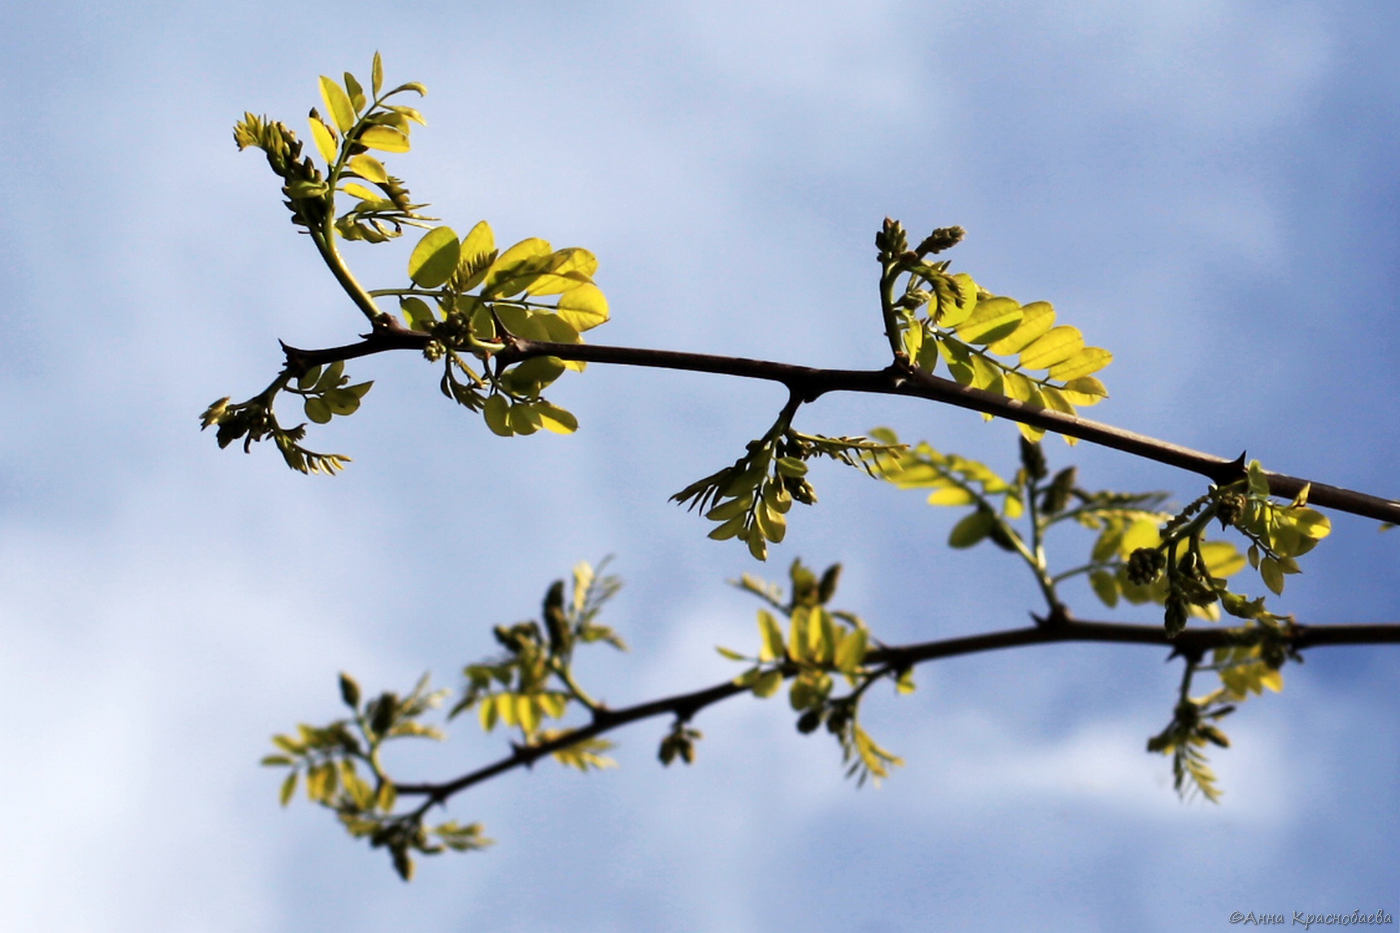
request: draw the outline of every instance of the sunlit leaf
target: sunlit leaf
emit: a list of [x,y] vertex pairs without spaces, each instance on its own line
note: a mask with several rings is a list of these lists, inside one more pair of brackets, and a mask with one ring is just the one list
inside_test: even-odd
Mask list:
[[956,523],[949,536],[949,547],[960,549],[972,547],[988,536],[997,522],[996,515],[985,509],[976,509]]
[[319,80],[321,95],[329,113],[339,131],[343,134],[350,130],[356,122],[355,111],[350,99],[337,81],[327,76],[321,76]]
[[348,168],[359,176],[372,183],[386,183],[388,179],[387,171],[380,161],[369,155],[362,153],[350,158],[347,163]]
[[954,506],[967,505],[976,501],[975,496],[969,491],[957,486],[948,486],[939,489],[932,493],[927,500],[929,505]]
[[578,422],[575,416],[566,410],[542,401],[535,406],[543,428],[553,433],[568,434],[577,430]]
[[1068,325],[1062,325],[1051,329],[1033,342],[1022,351],[1020,357],[1020,366],[1029,369],[1046,369],[1069,358],[1082,349],[1084,345],[1082,333],[1076,328]]
[[529,238],[515,244],[498,256],[485,277],[482,295],[489,297],[501,297],[513,295],[522,291],[545,270],[553,254],[549,242],[538,238]]
[[994,342],[1013,333],[1020,324],[1023,312],[1020,305],[1012,299],[1004,297],[994,297],[979,302],[974,312],[962,323],[957,326],[958,339],[975,344],[986,344]]
[[313,140],[322,159],[328,164],[333,163],[338,153],[338,144],[332,131],[324,122],[313,114],[308,120]]
[[380,125],[371,125],[363,130],[357,137],[357,141],[369,148],[382,151],[400,153],[409,151],[411,147],[408,136],[399,130],[391,127]]
[[581,333],[600,324],[608,319],[608,298],[603,297],[602,289],[594,284],[583,284],[575,289],[570,289],[559,297],[559,316],[572,325],[575,330]]
[[1064,360],[1050,367],[1049,376],[1054,379],[1071,380],[1087,376],[1107,366],[1113,359],[1112,353],[1102,348],[1094,347],[1085,347]]
[[415,283],[424,288],[435,288],[446,282],[455,271],[460,253],[460,245],[454,231],[445,225],[429,230],[420,240],[411,254],[408,266],[408,274]]
[[989,345],[988,349],[998,355],[1009,356],[1017,353],[1051,329],[1056,315],[1050,303],[1039,300],[1022,306],[1020,324],[1013,332]]

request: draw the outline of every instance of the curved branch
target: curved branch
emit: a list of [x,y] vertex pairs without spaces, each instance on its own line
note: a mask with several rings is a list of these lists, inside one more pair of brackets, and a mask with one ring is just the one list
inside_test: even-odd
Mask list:
[[[1073,620],[1067,618],[1055,623],[868,651],[864,660],[869,664],[901,668],[936,659],[1008,648],[1068,641],[1131,644],[1171,648],[1174,654],[1198,655],[1212,649],[1239,643],[1248,634],[1225,628],[1187,629],[1172,640],[1161,626]],[[509,756],[450,781],[394,784],[397,795],[427,796],[430,803],[442,803],[455,794],[518,767],[528,767],[541,758],[636,721],[662,715],[673,715],[687,721],[705,707],[750,690],[727,680],[716,685],[618,709],[597,708],[592,722],[534,746],[516,745]],[[1400,644],[1400,623],[1390,624],[1344,624],[1313,626],[1296,625],[1284,641],[1294,649],[1357,644]],[[798,673],[795,664],[783,668],[785,677]]]
[[[826,369],[747,358],[655,349],[547,342],[516,338],[496,356],[501,367],[536,356],[553,356],[564,360],[709,373],[780,382],[805,403],[831,392],[857,392],[922,398],[1001,417],[1076,438],[1207,477],[1219,486],[1243,477],[1244,454],[1228,459],[1076,416],[1032,405],[897,364],[878,370]],[[1387,522],[1400,523],[1400,502],[1281,473],[1265,471],[1273,494],[1291,499],[1308,486],[1310,504]],[[320,350],[302,350],[282,344],[289,361],[308,366],[403,349],[423,349],[431,338],[427,333],[407,329],[386,315],[376,321],[375,330],[358,343]]]

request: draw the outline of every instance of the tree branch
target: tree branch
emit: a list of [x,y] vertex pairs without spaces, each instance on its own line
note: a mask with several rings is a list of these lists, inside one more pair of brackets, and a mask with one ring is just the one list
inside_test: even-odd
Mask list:
[[[902,668],[932,660],[1001,649],[1060,642],[1099,642],[1171,648],[1174,654],[1198,656],[1209,650],[1241,643],[1251,636],[1237,629],[1215,628],[1188,629],[1169,639],[1162,626],[1074,620],[1066,617],[1060,622],[868,651],[864,659],[869,665]],[[540,758],[634,722],[662,715],[673,715],[687,721],[703,708],[749,690],[728,680],[712,686],[618,709],[598,708],[592,722],[534,746],[515,745],[511,755],[448,782],[395,783],[395,792],[401,796],[427,796],[431,803],[442,803],[455,794],[518,767],[529,767]],[[1400,644],[1400,623],[1390,624],[1344,624],[1313,626],[1296,625],[1286,632],[1283,642],[1295,650],[1317,647],[1364,644]],[[782,667],[785,677],[797,674],[796,664]]]
[[[805,403],[831,392],[853,392],[907,396],[927,399],[1005,418],[1086,441],[1205,476],[1219,486],[1243,477],[1244,453],[1231,460],[1058,411],[1030,406],[1023,402],[932,375],[898,363],[880,370],[848,370],[826,369],[747,358],[675,351],[585,344],[567,344],[514,338],[496,357],[502,367],[537,356],[553,356],[563,360],[700,372],[780,382]],[[1290,499],[1309,486],[1309,504],[1388,522],[1400,523],[1400,502],[1282,473],[1265,471],[1272,493]],[[431,338],[427,333],[407,329],[387,315],[377,320],[374,331],[358,343],[318,350],[304,350],[282,344],[289,366],[306,367],[394,350],[423,349]]]

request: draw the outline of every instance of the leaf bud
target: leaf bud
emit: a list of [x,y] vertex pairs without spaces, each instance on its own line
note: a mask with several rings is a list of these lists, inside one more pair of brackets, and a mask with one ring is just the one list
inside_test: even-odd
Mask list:
[[1077,468],[1072,466],[1059,471],[1055,476],[1042,499],[1042,511],[1048,515],[1054,515],[1064,510],[1068,503],[1070,493],[1073,489],[1077,473]]
[[1221,524],[1222,529],[1238,523],[1244,513],[1246,501],[1244,496],[1238,492],[1223,492],[1216,496],[1215,514]]
[[1029,476],[1034,480],[1042,479],[1049,473],[1043,451],[1039,443],[1027,440],[1024,436],[1020,436],[1019,441],[1021,461]]
[[1139,548],[1130,553],[1127,565],[1127,575],[1130,582],[1140,586],[1149,584],[1157,578],[1165,564],[1165,555],[1159,550],[1155,548]]
[[1188,605],[1187,600],[1174,592],[1168,598],[1165,605],[1164,622],[1165,631],[1168,637],[1174,637],[1186,627],[1188,615]]
[[359,684],[349,675],[341,671],[339,678],[339,685],[342,698],[347,706],[353,709],[358,707],[361,694]]
[[377,735],[384,735],[393,725],[394,720],[399,712],[399,698],[393,692],[384,692],[374,701],[371,716],[370,729]]
[[920,257],[944,251],[958,244],[965,236],[965,229],[959,226],[950,226],[936,229],[918,245],[915,251]]
[[821,578],[818,589],[818,602],[823,605],[829,602],[835,592],[842,568],[840,563],[832,565],[826,569]]
[[797,719],[796,726],[797,731],[802,734],[809,734],[815,731],[820,727],[823,717],[821,708],[808,709]]

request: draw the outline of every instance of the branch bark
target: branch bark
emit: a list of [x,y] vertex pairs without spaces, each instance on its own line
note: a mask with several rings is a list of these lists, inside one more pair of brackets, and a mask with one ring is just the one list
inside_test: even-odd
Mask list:
[[[1189,629],[1170,639],[1161,626],[1064,619],[1058,622],[868,651],[865,659],[868,665],[901,668],[932,660],[995,650],[1061,642],[1098,642],[1171,648],[1173,654],[1200,655],[1213,649],[1239,643],[1241,631],[1224,628]],[[545,742],[529,746],[515,745],[512,754],[477,770],[445,782],[395,783],[398,796],[427,796],[431,803],[442,803],[459,792],[518,767],[528,767],[541,758],[597,736],[647,718],[671,714],[686,722],[704,708],[750,690],[727,681],[709,687],[617,709],[599,708],[590,723]],[[1373,624],[1295,625],[1284,641],[1296,650],[1329,646],[1365,644],[1400,644],[1400,623]],[[796,665],[790,665],[784,676],[797,674]]]
[[[496,357],[502,366],[539,356],[554,356],[563,360],[700,372],[779,382],[806,403],[832,392],[855,392],[923,398],[1021,422],[1207,477],[1219,486],[1242,477],[1246,454],[1228,459],[1080,417],[1042,408],[932,375],[898,363],[879,370],[826,369],[747,358],[685,352],[586,344],[566,344],[514,338]],[[1290,499],[1309,486],[1309,504],[1391,523],[1400,523],[1400,502],[1288,474],[1265,471],[1273,494]],[[427,333],[409,330],[387,316],[359,343],[317,350],[303,350],[282,344],[289,366],[305,367],[403,349],[423,349],[431,338]]]

